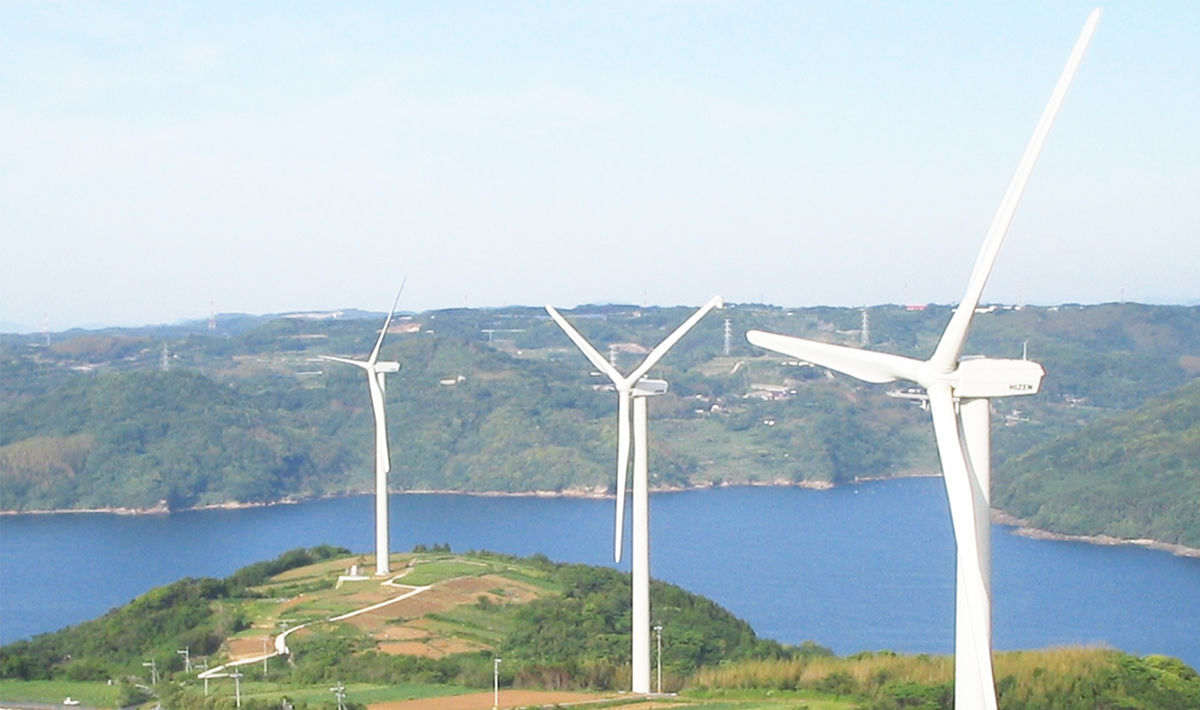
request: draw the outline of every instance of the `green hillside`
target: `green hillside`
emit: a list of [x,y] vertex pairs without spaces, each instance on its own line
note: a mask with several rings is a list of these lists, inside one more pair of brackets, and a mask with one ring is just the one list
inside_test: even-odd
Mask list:
[[[8,511],[95,508],[176,509],[233,502],[254,503],[370,490],[373,421],[361,370],[318,359],[325,354],[363,356],[373,347],[380,321],[373,318],[261,318],[219,317],[216,331],[203,324],[52,334],[48,346],[43,336],[0,336],[0,509]],[[393,488],[400,490],[610,492],[615,458],[615,396],[541,309],[516,307],[501,309],[456,309],[399,316],[381,354],[402,363],[403,371],[389,377],[387,390]],[[741,335],[752,327],[856,346],[862,340],[860,309],[817,307],[792,310],[744,303],[713,312],[650,373],[671,381],[671,391],[651,401],[651,478],[657,488],[723,483],[798,483],[824,485],[938,470],[927,412],[887,393],[895,387],[868,385],[755,349]],[[998,308],[978,315],[965,353],[1017,357],[1024,349],[1048,370],[1043,392],[1036,396],[994,401],[994,442],[997,482],[1013,479],[1032,451],[1095,421],[1124,412],[1200,376],[1200,308],[1112,304],[1097,306]],[[579,307],[567,315],[601,350],[614,345],[620,370],[629,371],[641,358],[636,348],[654,345],[690,314],[691,308],[643,308],[616,305]],[[952,312],[948,306],[913,309],[890,305],[870,308],[869,348],[927,358]],[[1186,516],[1130,534],[1178,539],[1197,518]],[[1152,477],[1156,495],[1167,499],[1181,495],[1169,477]],[[727,355],[722,337],[727,316],[734,335]],[[1071,462],[1060,458],[1055,468],[1067,472]]]
[[1076,432],[1054,440],[1006,462],[994,485],[994,504],[1040,528],[1073,535],[1103,534],[1121,538],[1145,538],[1200,548],[1200,381],[1195,381],[1149,402],[1132,411],[1093,422]]
[[[491,658],[502,653],[508,680],[569,687],[609,688],[627,680],[631,610],[630,576],[611,569],[554,563],[541,556],[525,559],[490,553],[455,555],[443,551],[391,556],[398,572],[390,584],[367,578],[338,581],[349,566],[367,561],[340,548],[326,546],[289,551],[276,560],[246,567],[225,579],[185,579],[154,590],[94,620],[0,648],[0,679],[100,681],[145,675],[144,663],[154,659],[163,677],[191,678],[177,650],[189,648],[192,659],[212,667],[275,648],[274,636],[289,630],[287,663],[277,657],[272,678],[298,684],[350,681],[431,682],[483,687],[491,682]],[[750,626],[710,600],[657,581],[650,590],[655,622],[670,630],[672,641],[663,651],[663,669],[671,678],[682,678],[705,666],[741,659],[789,658],[797,654],[830,653],[812,644],[797,650],[757,638]],[[387,611],[334,620],[356,610],[383,604]]]

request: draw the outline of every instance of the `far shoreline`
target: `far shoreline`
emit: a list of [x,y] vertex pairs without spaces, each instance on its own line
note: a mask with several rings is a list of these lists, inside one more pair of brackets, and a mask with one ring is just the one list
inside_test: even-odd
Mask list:
[[[18,511],[0,509],[0,518],[20,516],[87,514],[128,515],[164,515],[193,511],[238,510],[291,505],[333,499],[372,495],[374,491],[351,491],[305,498],[286,498],[276,501],[244,503],[235,501],[176,509],[169,508],[164,502],[149,508],[131,508],[125,507]],[[991,522],[1013,529],[1014,534],[1033,539],[1066,542],[1077,542],[1105,546],[1136,546],[1190,558],[1200,558],[1200,549],[1151,539],[1124,539],[1103,534],[1091,535],[1064,534],[1034,527],[1028,521],[993,507],[991,511]],[[752,487],[802,488],[812,490],[830,490],[843,485],[853,485],[905,478],[939,477],[938,473],[913,472],[894,476],[857,478],[841,484],[824,481],[808,480],[797,482],[778,479],[774,481],[702,482],[688,486],[659,486],[651,488],[651,493],[678,493],[715,488]],[[540,498],[615,499],[606,487],[579,487],[560,490],[510,491],[469,491],[438,489],[392,490],[388,494],[411,495],[457,495],[490,498]]]

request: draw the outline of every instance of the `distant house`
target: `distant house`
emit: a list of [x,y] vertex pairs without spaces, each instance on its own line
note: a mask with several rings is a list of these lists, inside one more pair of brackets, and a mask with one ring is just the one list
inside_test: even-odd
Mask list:
[[620,353],[644,355],[651,353],[651,348],[646,347],[635,343],[615,343],[610,345],[610,350]]
[[795,395],[796,391],[785,386],[762,384],[750,384],[751,391],[744,395],[747,398],[756,398],[766,400],[780,400],[789,398]]

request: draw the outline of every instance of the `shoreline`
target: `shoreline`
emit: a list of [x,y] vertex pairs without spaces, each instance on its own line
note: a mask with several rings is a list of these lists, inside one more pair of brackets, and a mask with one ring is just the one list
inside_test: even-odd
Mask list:
[[[125,507],[20,511],[0,510],[0,518],[26,515],[94,514],[125,515],[168,515],[181,512],[215,510],[239,510],[279,506],[356,496],[373,495],[373,491],[351,491],[305,498],[286,498],[276,501],[254,503],[226,502],[171,510],[162,500],[157,506],[142,509]],[[1105,546],[1137,546],[1191,558],[1200,558],[1200,549],[1151,539],[1124,539],[1102,534],[1094,535],[1079,535],[1059,533],[1034,527],[1028,521],[998,509],[991,509],[991,522],[1013,528],[1014,534],[1033,539],[1084,543]],[[651,487],[650,493],[678,493],[715,488],[750,487],[788,487],[822,491],[845,485],[855,485],[895,479],[937,477],[941,474],[926,472],[912,472],[896,476],[856,478],[843,484],[814,480],[796,482],[779,479],[773,481],[701,482],[688,486],[672,485]],[[569,498],[598,500],[616,498],[605,486],[533,491],[469,491],[438,489],[424,489],[389,491],[390,494],[413,495],[459,495],[492,498]]]
[[1151,539],[1124,539],[1103,534],[1093,535],[1077,535],[1053,532],[1031,526],[1027,521],[997,509],[991,509],[991,522],[1014,528],[1013,532],[1018,535],[1032,539],[1069,542],[1081,542],[1089,544],[1105,546],[1136,546],[1171,553],[1180,557],[1200,558],[1200,549]]

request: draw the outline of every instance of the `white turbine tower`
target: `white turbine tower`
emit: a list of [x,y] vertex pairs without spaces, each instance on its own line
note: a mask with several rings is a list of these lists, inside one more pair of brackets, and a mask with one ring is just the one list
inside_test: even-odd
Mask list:
[[632,596],[632,693],[649,694],[651,681],[649,578],[648,452],[647,415],[647,398],[667,392],[668,382],[661,380],[644,378],[648,371],[693,327],[712,309],[723,305],[722,299],[718,296],[710,300],[658,345],[628,377],[624,376],[550,305],[545,309],[594,366],[611,378],[618,392],[618,447],[614,557],[619,563],[621,556],[627,470],[632,439],[634,477],[633,485]]
[[389,556],[389,520],[387,474],[390,469],[390,459],[387,439],[385,405],[385,378],[387,373],[399,372],[400,366],[399,362],[377,361],[380,350],[404,286],[403,281],[401,286],[372,352],[366,361],[322,355],[323,359],[354,365],[365,370],[375,419],[376,539],[376,575],[386,575],[390,573]]
[[1037,393],[1044,371],[1040,365],[1023,359],[959,359],[976,308],[1002,242],[1052,124],[1099,20],[1100,11],[1095,9],[1086,22],[984,240],[965,292],[930,360],[925,361],[757,331],[747,333],[750,343],[873,383],[884,383],[902,379],[916,382],[927,390],[957,546],[955,663],[955,708],[995,710],[997,703],[991,653],[990,546],[990,398]]

